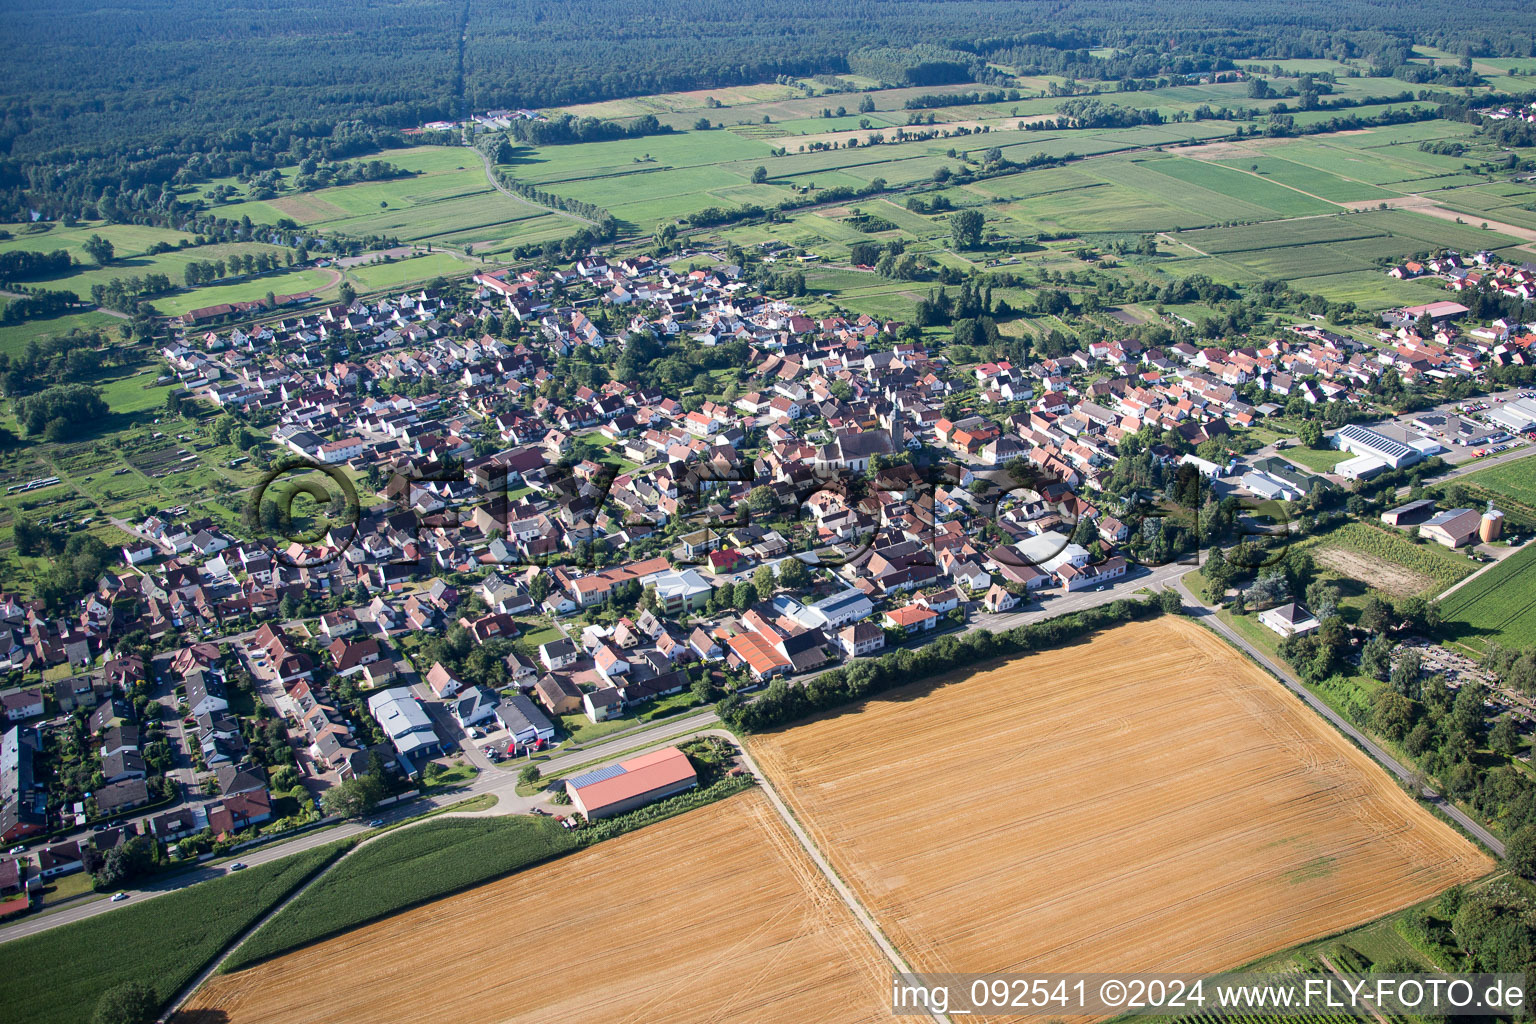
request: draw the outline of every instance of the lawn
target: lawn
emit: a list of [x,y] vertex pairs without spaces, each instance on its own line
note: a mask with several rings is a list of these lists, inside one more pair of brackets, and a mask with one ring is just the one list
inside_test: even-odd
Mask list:
[[1536,601],[1531,600],[1536,591],[1536,544],[1528,544],[1442,601],[1441,610],[1445,631],[1457,641],[1475,649],[1481,649],[1490,641],[1509,647],[1529,647],[1536,636]]
[[1316,473],[1330,473],[1339,462],[1353,457],[1350,452],[1333,449],[1315,449],[1302,446],[1296,446],[1283,450],[1280,454],[1287,460],[1301,464]]
[[347,273],[361,291],[402,288],[411,284],[430,281],[438,277],[462,276],[474,269],[474,265],[447,253],[438,252],[409,258],[361,265],[348,269]]
[[344,840],[176,891],[5,944],[5,970],[0,973],[0,1006],[8,1007],[32,1024],[77,1024],[91,1019],[102,992],[125,981],[141,981],[151,986],[162,1001],[168,1001],[246,928],[340,853],[352,841]]
[[443,818],[391,832],[359,848],[251,936],[226,962],[222,970],[231,972],[359,925],[527,867],[576,848],[577,838],[547,817],[511,816],[479,819]]

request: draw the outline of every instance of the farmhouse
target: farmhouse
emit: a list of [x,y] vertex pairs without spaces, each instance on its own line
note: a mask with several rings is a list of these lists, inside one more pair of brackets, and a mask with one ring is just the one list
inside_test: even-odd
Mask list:
[[566,780],[566,790],[578,811],[588,820],[611,816],[696,787],[697,776],[687,756],[675,747],[668,747]]

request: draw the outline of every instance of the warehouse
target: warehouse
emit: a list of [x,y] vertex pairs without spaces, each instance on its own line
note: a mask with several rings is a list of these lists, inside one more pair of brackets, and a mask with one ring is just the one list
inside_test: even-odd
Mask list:
[[566,790],[578,811],[588,820],[612,816],[696,787],[698,783],[697,776],[686,754],[675,747],[668,747],[566,780]]
[[1378,431],[1350,423],[1339,430],[1334,439],[1334,444],[1338,449],[1348,451],[1360,456],[1370,456],[1378,459],[1395,469],[1418,462],[1424,455],[1414,446],[1388,437]]
[[1519,398],[1491,408],[1485,414],[1487,419],[1514,433],[1520,433],[1536,427],[1536,401],[1525,398]]

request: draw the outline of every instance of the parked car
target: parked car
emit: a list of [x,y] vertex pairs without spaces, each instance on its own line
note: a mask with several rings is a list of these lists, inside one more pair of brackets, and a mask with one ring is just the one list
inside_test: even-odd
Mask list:
[[8,849],[8,854],[13,855],[24,853],[27,848],[23,845],[18,845]]
[[111,897],[111,902],[119,902],[129,899],[129,894],[124,891],[119,891]]

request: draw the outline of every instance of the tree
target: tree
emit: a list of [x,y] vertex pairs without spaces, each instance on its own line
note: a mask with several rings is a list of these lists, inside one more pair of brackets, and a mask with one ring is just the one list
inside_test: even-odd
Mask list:
[[339,291],[339,296],[341,304],[349,307],[356,301],[357,293],[351,282],[343,282]]
[[1512,716],[1506,715],[1499,718],[1490,732],[1489,741],[1492,749],[1506,756],[1512,756],[1518,751],[1520,744],[1520,735],[1519,730]]
[[1177,592],[1171,588],[1161,591],[1158,597],[1159,605],[1162,611],[1167,614],[1183,614],[1182,602]]
[[102,993],[92,1018],[92,1024],[150,1024],[157,1019],[160,1001],[150,986],[138,981],[127,981],[112,987]]
[[785,559],[778,564],[778,580],[780,585],[787,590],[801,590],[810,583],[809,571],[804,563],[800,559],[792,557]]
[[979,210],[961,210],[951,215],[949,221],[953,243],[956,249],[974,249],[980,247],[984,220],[983,216]]
[[1367,640],[1362,649],[1361,660],[1361,671],[1365,674],[1380,681],[1387,681],[1391,675],[1391,660],[1392,642],[1383,636],[1377,635]]
[[743,581],[736,584],[733,590],[732,605],[737,611],[745,611],[759,599],[758,591],[752,583]]
[[385,788],[381,777],[370,772],[339,783],[326,790],[323,799],[326,812],[344,818],[359,817],[371,811],[385,794]]
[[1506,844],[1505,862],[1509,869],[1522,877],[1529,878],[1536,877],[1536,825],[1526,825],[1515,831]]
[[1391,690],[1384,690],[1376,695],[1372,718],[1374,727],[1382,734],[1394,740],[1400,740],[1413,727],[1414,705],[1407,698]]
[[763,183],[767,181],[768,175],[766,167],[759,165],[751,172],[751,181],[754,183]]
[[88,255],[100,266],[106,267],[114,259],[114,247],[111,241],[94,233],[82,246]]
[[866,94],[861,100],[858,106],[859,113],[870,113],[875,111],[875,104],[873,98]]
[[1378,634],[1385,632],[1392,625],[1392,609],[1390,604],[1379,596],[1373,593],[1367,600],[1362,610],[1357,623],[1361,629]]
[[1308,448],[1319,449],[1324,448],[1323,439],[1323,431],[1321,425],[1315,421],[1308,421],[1302,423],[1298,433],[1300,439]]
[[530,786],[535,784],[541,780],[541,772],[539,766],[531,763],[526,765],[520,770],[518,778],[520,783],[526,786]]
[[772,595],[777,586],[777,578],[773,567],[768,565],[761,565],[755,570],[752,580],[752,584],[758,595],[764,597]]
[[771,487],[764,485],[759,485],[752,488],[748,495],[748,502],[751,512],[755,514],[766,514],[775,511],[779,504],[777,494]]
[[1398,693],[1412,699],[1418,699],[1422,691],[1420,680],[1421,660],[1417,651],[1409,649],[1403,653],[1391,670],[1390,677],[1392,688]]

